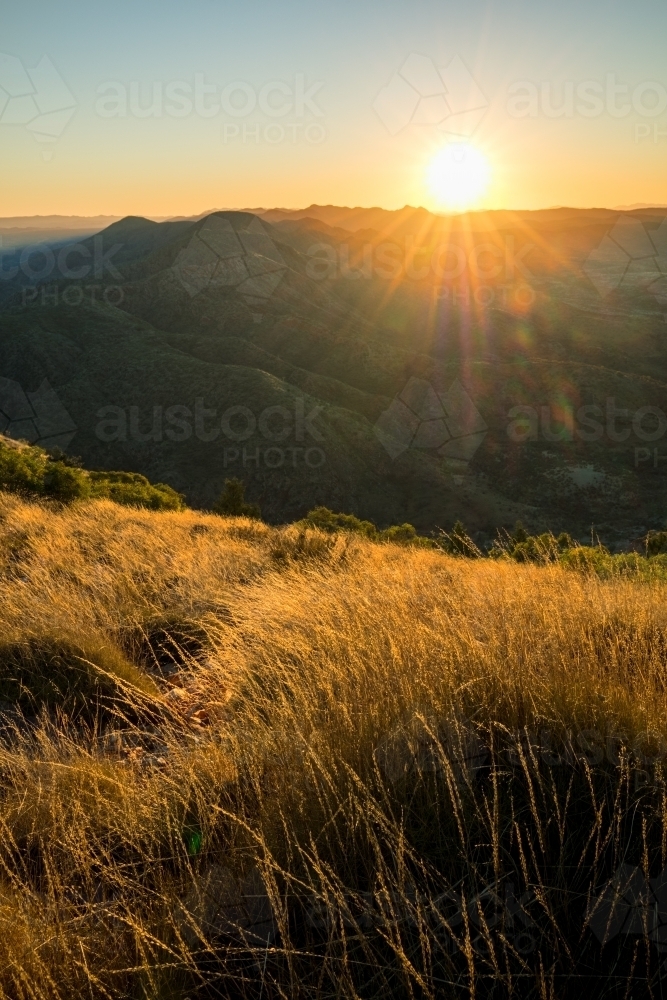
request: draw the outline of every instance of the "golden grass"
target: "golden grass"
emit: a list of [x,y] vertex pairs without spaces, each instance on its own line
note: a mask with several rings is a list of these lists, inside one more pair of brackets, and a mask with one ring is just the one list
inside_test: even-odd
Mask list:
[[[48,679],[53,648],[65,638],[77,661],[114,684],[88,714],[45,694],[37,680],[23,703],[28,720],[7,706],[0,750],[0,996],[4,998],[163,997],[577,996],[603,989],[655,989],[660,955],[645,935],[618,935],[603,948],[585,924],[595,893],[624,861],[654,876],[667,864],[667,802],[663,772],[667,719],[667,607],[664,587],[581,575],[560,568],[455,559],[441,553],[191,512],[155,514],[98,502],[59,511],[0,496],[0,670],[12,677],[17,663],[6,651],[27,645]],[[171,671],[150,654],[157,624],[176,633]],[[200,627],[196,645],[179,647],[179,624]]]

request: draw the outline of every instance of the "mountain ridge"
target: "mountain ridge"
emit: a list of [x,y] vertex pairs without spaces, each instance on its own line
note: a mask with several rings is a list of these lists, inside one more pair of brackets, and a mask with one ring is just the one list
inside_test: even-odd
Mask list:
[[[444,220],[433,215],[417,243],[410,225],[425,216],[403,208],[384,229],[381,215],[356,214],[353,224],[380,224],[355,231],[314,218],[312,205],[301,218],[220,210],[200,219],[159,222],[129,215],[72,250],[69,267],[110,258],[95,302],[90,303],[86,281],[57,274],[41,282],[20,272],[2,288],[0,375],[32,392],[46,379],[78,427],[71,447],[98,468],[125,468],[170,484],[197,506],[210,506],[227,474],[239,474],[271,520],[295,519],[317,504],[357,513],[381,525],[409,521],[421,531],[450,526],[463,512],[470,530],[489,535],[521,516],[529,527],[587,531],[592,520],[615,542],[663,522],[664,491],[663,469],[643,439],[604,423],[609,400],[630,414],[667,410],[667,369],[660,304],[645,288],[642,271],[602,297],[585,271],[620,216],[612,210],[551,209],[541,213],[481,214]],[[479,251],[501,261],[500,274],[484,277],[470,263],[454,280],[437,273],[443,244],[456,259],[474,261]],[[434,419],[419,416],[418,396],[434,392],[449,400],[451,386],[460,386],[460,422],[434,402]],[[642,209],[621,219],[646,239],[658,239],[665,214]],[[100,440],[100,410],[111,407],[125,430],[113,440]],[[587,405],[602,412],[598,439],[588,442],[579,414]],[[530,436],[522,442],[512,414],[517,406],[533,414]],[[398,277],[387,277],[381,254],[388,241],[400,266]],[[215,411],[215,443],[202,439],[213,432],[210,417],[197,429],[197,413]],[[187,441],[171,440],[180,419],[190,427]],[[312,432],[298,424],[313,411]],[[507,282],[507,261],[516,269]]]

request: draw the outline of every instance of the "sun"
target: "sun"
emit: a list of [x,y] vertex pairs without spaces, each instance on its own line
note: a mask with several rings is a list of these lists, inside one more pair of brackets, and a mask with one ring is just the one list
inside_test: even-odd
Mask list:
[[472,145],[465,143],[450,143],[438,151],[429,166],[427,176],[429,188],[439,206],[450,210],[461,211],[474,207],[485,193],[490,179],[490,168],[486,157]]

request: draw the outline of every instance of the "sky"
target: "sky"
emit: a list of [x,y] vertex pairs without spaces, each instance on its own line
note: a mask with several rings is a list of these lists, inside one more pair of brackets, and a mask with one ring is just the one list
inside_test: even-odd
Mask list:
[[0,0],[0,215],[191,215],[215,208],[270,207],[303,208],[313,203],[397,208],[409,203],[440,211],[474,208],[614,207],[640,203],[667,204],[667,3],[663,0],[558,0],[445,0],[119,0],[103,3],[98,0]]

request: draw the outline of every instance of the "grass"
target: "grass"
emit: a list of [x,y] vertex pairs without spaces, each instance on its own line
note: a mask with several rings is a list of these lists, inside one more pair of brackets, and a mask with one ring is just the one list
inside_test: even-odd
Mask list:
[[[656,879],[667,864],[667,608],[663,583],[647,577],[576,572],[564,565],[453,557],[445,552],[304,527],[271,528],[259,521],[189,511],[153,512],[96,500],[59,509],[0,493],[0,529],[10,555],[0,561],[0,667],[21,689],[8,688],[0,741],[0,998],[27,1000],[117,997],[183,1000],[204,997],[292,998],[635,997],[661,996],[661,909],[637,886],[643,877]],[[637,869],[619,930],[616,910],[597,899],[623,863]]]

